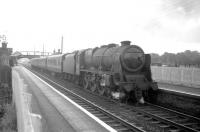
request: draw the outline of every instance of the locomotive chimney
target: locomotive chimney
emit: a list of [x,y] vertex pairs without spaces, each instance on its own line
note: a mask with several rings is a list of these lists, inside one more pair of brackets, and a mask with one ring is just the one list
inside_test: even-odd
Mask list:
[[129,46],[131,42],[132,41],[121,41],[121,46]]
[[7,42],[2,42],[2,48],[7,48]]

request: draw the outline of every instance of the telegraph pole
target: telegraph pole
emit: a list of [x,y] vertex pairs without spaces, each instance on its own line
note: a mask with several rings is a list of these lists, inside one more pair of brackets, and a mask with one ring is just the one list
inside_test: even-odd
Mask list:
[[61,38],[61,55],[63,52],[63,35]]
[[35,44],[34,46],[34,57],[35,55]]
[[43,57],[44,55],[44,43],[43,45]]

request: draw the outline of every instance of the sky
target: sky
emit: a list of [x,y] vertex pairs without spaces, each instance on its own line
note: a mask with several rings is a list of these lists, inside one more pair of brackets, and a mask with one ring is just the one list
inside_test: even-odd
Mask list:
[[0,10],[1,14],[0,19],[0,35],[7,35],[8,47],[13,47],[13,51],[42,51],[44,46],[44,50],[48,52],[53,52],[54,49],[58,50],[61,46],[61,36],[64,36],[64,52],[70,52],[81,49],[92,48],[111,43],[115,43],[120,44],[121,41],[126,40],[130,40],[134,44],[139,46],[147,53],[157,53],[162,54],[165,52],[175,53],[187,50],[195,50],[200,51],[200,0],[152,0],[154,1],[146,0],[16,0],[1,0],[1,5]]

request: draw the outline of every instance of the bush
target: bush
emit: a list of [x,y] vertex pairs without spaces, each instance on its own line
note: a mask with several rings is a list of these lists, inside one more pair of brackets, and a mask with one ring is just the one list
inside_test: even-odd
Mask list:
[[3,107],[4,114],[0,121],[0,131],[3,132],[17,132],[17,120],[15,106],[11,104],[8,104]]

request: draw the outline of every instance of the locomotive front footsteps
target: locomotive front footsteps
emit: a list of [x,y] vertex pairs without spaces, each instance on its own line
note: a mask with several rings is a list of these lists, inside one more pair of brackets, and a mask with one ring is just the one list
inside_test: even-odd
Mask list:
[[114,44],[105,45],[91,49],[87,49],[70,53],[62,54],[58,55],[54,55],[42,58],[36,58],[31,60],[32,67],[38,68],[55,74],[82,86],[83,88],[111,98],[117,99],[124,102],[131,101],[138,103],[144,103],[144,100],[150,100],[152,95],[155,94],[158,87],[156,82],[153,82],[151,75],[150,62],[151,64],[151,58],[149,54],[145,54],[143,50],[138,46],[134,45],[130,45],[131,41],[122,41],[121,46]]

